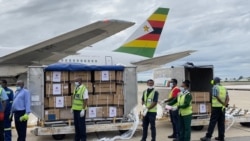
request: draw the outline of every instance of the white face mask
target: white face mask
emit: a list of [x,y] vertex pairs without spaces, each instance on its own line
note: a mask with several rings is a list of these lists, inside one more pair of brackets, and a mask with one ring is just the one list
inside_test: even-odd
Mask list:
[[148,86],[148,89],[153,89],[155,87],[151,86]]
[[182,87],[180,87],[180,91],[183,92],[186,90]]
[[20,86],[16,86],[16,90],[18,91],[22,89],[21,88]]
[[79,86],[81,84],[79,82],[75,82],[75,86]]
[[168,85],[172,88],[173,87],[173,83],[171,83]]

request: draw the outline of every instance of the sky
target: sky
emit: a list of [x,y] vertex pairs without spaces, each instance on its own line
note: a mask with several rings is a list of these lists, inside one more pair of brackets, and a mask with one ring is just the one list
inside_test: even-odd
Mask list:
[[[237,78],[240,76],[250,76],[250,17],[249,0],[163,0],[93,0],[91,1],[83,0],[0,0],[0,47],[13,48],[23,48],[37,43],[81,27],[99,20],[112,19],[117,19],[131,21],[137,24],[107,39],[92,45],[93,46],[90,50],[113,50],[122,45],[132,32],[158,7],[164,7],[171,8],[155,55],[158,56],[188,50],[197,50],[192,55],[168,64],[165,67],[182,65],[187,62],[192,62],[196,65],[214,65],[214,75],[223,78]],[[151,77],[152,71],[141,73],[140,76],[146,78]]]

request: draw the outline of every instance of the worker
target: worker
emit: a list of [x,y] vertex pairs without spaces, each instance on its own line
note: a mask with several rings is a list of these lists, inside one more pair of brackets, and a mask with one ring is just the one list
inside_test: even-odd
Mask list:
[[88,91],[86,87],[82,84],[82,77],[81,79],[80,77],[75,79],[75,89],[73,95],[73,101],[71,110],[72,110],[74,118],[75,134],[75,141],[86,141],[87,139],[86,130],[85,117],[85,113],[87,108],[87,104],[89,96],[88,95]]
[[[177,139],[179,135],[179,123],[178,118],[179,120],[179,116],[178,112],[179,113],[178,109],[174,111],[172,110],[169,111],[170,115],[170,120],[172,124],[173,133],[172,134],[167,137],[169,138],[173,138]],[[169,82],[168,80],[167,87],[171,87],[171,91],[168,96],[168,99],[163,101],[163,103],[167,103],[172,101],[172,100],[176,99],[180,91],[180,90],[177,86],[178,81],[176,80],[178,79],[172,78]],[[176,103],[172,106],[176,106],[178,104]]]
[[[179,126],[180,132],[179,137],[178,139],[174,139],[174,141],[190,141],[191,137],[191,129],[192,111],[192,97],[189,91],[190,81],[188,80],[184,80],[182,84],[180,90],[181,88],[181,91],[177,98],[168,103],[172,106],[172,111],[177,111],[175,110],[179,109]],[[177,102],[177,106],[176,104]]]
[[6,103],[8,102],[6,102],[8,99],[8,97],[5,91],[1,86],[0,88],[0,141],[4,141],[4,112],[6,108]]
[[224,141],[225,135],[224,137],[225,131],[225,107],[227,107],[229,102],[229,96],[227,91],[226,88],[221,85],[220,82],[221,79],[219,77],[215,77],[211,82],[212,85],[214,85],[212,89],[212,110],[210,118],[210,120],[206,136],[200,139],[202,141],[210,141],[216,124],[217,122],[218,132],[218,137],[215,138],[215,140]]
[[141,141],[146,141],[147,137],[148,129],[149,123],[151,127],[151,141],[156,141],[156,129],[155,124],[157,112],[157,107],[158,97],[159,93],[154,89],[154,81],[151,79],[150,78],[147,82],[148,89],[143,92],[142,100],[143,110],[143,135]]
[[26,140],[27,124],[29,117],[30,112],[31,112],[30,108],[31,104],[30,93],[27,89],[24,88],[24,83],[22,80],[18,80],[16,83],[16,90],[14,96],[13,104],[12,106],[11,115],[13,112],[14,116],[14,120],[17,133],[18,136],[17,141],[24,141]]
[[1,83],[2,88],[4,89],[8,97],[8,100],[6,102],[6,106],[4,114],[4,133],[5,141],[11,141],[12,134],[11,131],[11,121],[10,117],[9,119],[11,110],[13,99],[13,91],[9,88],[7,86],[7,82],[6,80],[2,80]]

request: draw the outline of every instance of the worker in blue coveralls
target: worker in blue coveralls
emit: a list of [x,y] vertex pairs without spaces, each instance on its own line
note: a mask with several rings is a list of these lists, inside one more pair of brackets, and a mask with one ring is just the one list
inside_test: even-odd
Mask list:
[[9,119],[11,110],[13,99],[13,91],[9,88],[7,86],[7,82],[6,80],[2,80],[1,83],[2,88],[4,89],[8,97],[8,100],[6,102],[6,106],[4,114],[4,137],[5,141],[11,141],[12,134],[11,131],[11,121],[10,117]]

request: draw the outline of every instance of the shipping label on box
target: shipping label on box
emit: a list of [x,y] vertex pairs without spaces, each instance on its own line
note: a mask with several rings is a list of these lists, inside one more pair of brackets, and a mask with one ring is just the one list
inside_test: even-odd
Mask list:
[[115,83],[111,82],[112,83],[95,83],[94,88],[96,94],[103,93],[112,93],[116,92],[116,87]]
[[86,113],[86,118],[102,118],[103,116],[103,107],[88,107],[88,109]]
[[64,106],[64,97],[62,96],[59,97],[59,96],[55,98],[55,107],[58,108],[63,108]]
[[116,107],[109,107],[109,117],[116,117],[117,115],[117,111]]
[[45,72],[46,78],[45,77],[46,81],[59,82],[63,82],[68,81],[68,72],[66,71],[47,71]]
[[69,88],[68,83],[46,83],[46,88],[45,93],[46,91],[46,96],[55,95],[64,95],[69,94]]
[[207,113],[207,114],[211,113],[211,104],[209,103],[196,103],[194,104],[193,102],[192,107],[192,109],[194,114],[203,114]]
[[116,80],[115,76],[116,78],[115,71],[95,71],[94,74],[94,80],[97,81],[115,81]]
[[81,77],[83,81],[91,81],[91,71],[73,71],[75,72],[70,72],[70,81],[75,81],[75,79],[80,77],[80,79]]

